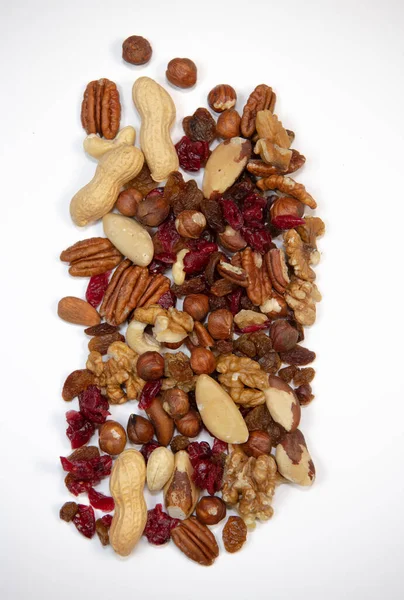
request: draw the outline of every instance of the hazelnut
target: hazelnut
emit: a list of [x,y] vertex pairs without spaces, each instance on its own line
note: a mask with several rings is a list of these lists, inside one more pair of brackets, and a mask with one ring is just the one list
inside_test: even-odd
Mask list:
[[185,88],[189,88],[196,84],[197,76],[197,68],[194,62],[187,58],[174,58],[167,64],[166,76],[169,82],[176,87]]
[[139,415],[135,414],[131,414],[128,420],[127,429],[127,434],[129,441],[135,444],[145,444],[149,442],[154,436],[154,428],[151,422],[147,419]]
[[99,446],[102,451],[114,456],[120,454],[124,449],[126,444],[127,438],[125,430],[117,421],[108,420],[100,426],[99,433]]
[[183,305],[183,310],[189,314],[195,321],[201,321],[205,318],[209,311],[209,299],[207,295],[201,294],[189,294],[185,299]]
[[234,230],[231,226],[226,226],[224,232],[218,234],[219,239],[222,246],[227,249],[233,252],[236,252],[246,247],[247,243],[242,236],[239,231]]
[[142,65],[147,63],[150,59],[152,55],[152,49],[150,44],[147,39],[146,39],[141,36],[134,35],[129,37],[123,42],[122,47],[122,59],[131,64],[138,65]]
[[201,212],[193,210],[185,210],[180,212],[175,221],[175,226],[179,234],[184,237],[189,238],[198,239],[202,233],[206,226],[206,221],[205,216]]
[[229,310],[225,309],[218,309],[218,310],[211,312],[208,318],[208,331],[214,339],[227,340],[231,335],[233,327],[233,315]]
[[221,84],[216,86],[209,92],[208,97],[208,103],[211,109],[218,113],[224,112],[225,110],[230,109],[234,107],[236,103],[237,97],[236,91],[229,85],[225,84]]
[[298,331],[285,320],[277,320],[272,323],[270,331],[270,336],[273,345],[273,349],[277,352],[284,352],[290,350],[295,347],[298,341],[299,336]]
[[233,137],[238,137],[240,134],[240,128],[241,118],[238,112],[234,109],[229,109],[221,113],[217,121],[216,130],[219,136],[224,139],[229,139]]
[[169,349],[175,350],[179,348],[183,345],[184,341],[185,340],[181,340],[181,341],[173,343],[166,342],[162,345],[165,345],[163,346]]
[[116,205],[117,210],[123,215],[129,217],[133,217],[135,216],[138,204],[142,201],[143,197],[139,191],[134,188],[128,188],[120,193],[117,200]]
[[161,193],[157,190],[153,190],[137,205],[136,212],[136,218],[141,224],[152,227],[160,225],[167,217],[170,211],[170,207],[167,201]]
[[136,368],[137,366],[137,373],[140,378],[146,381],[155,380],[160,379],[164,374],[164,359],[158,352],[154,351],[149,351],[144,353],[138,358]]
[[196,507],[196,516],[200,522],[206,525],[214,525],[218,523],[225,518],[226,514],[226,505],[222,499],[216,496],[203,496],[199,501]]
[[272,204],[270,210],[270,215],[272,219],[278,216],[289,215],[295,216],[301,218],[304,213],[304,204],[294,198],[287,196],[283,196],[277,198]]
[[175,419],[179,419],[188,413],[189,409],[189,402],[187,393],[182,390],[178,388],[172,388],[164,392],[163,399],[163,408],[171,417]]
[[267,432],[260,430],[251,431],[248,439],[245,443],[240,446],[247,456],[257,458],[261,455],[270,453],[272,444],[270,435]]
[[187,437],[192,438],[197,436],[200,432],[202,428],[201,419],[198,413],[194,409],[190,409],[186,415],[179,419],[175,420],[175,424],[180,434]]
[[171,449],[174,454],[179,451],[184,450],[189,446],[190,442],[190,440],[186,437],[182,435],[175,435],[170,444]]
[[199,375],[202,374],[211,374],[215,370],[216,366],[216,360],[214,355],[209,349],[201,347],[196,347],[192,349],[191,355],[190,362],[191,367],[195,374]]

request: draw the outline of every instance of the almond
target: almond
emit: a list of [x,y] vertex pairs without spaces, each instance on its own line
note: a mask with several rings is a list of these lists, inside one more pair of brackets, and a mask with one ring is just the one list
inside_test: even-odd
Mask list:
[[61,299],[58,305],[58,316],[65,321],[75,324],[82,325],[87,327],[99,324],[101,320],[100,316],[94,307],[93,307],[88,303],[80,298],[67,296]]

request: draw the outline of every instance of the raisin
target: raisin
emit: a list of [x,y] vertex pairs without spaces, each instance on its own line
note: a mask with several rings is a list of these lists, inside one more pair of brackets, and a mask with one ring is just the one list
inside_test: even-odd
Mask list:
[[256,332],[258,333],[253,333],[249,335],[249,339],[253,342],[256,348],[256,355],[260,358],[264,357],[264,356],[272,351],[272,342],[268,335],[262,332]]
[[141,409],[146,410],[150,405],[152,401],[159,393],[162,387],[162,383],[161,379],[153,381],[147,381],[142,390],[139,398],[139,402],[138,407]]
[[70,522],[76,514],[78,510],[78,504],[74,502],[70,501],[71,502],[67,502],[61,507],[59,515],[61,520],[63,520],[67,522]]
[[212,295],[219,297],[223,297],[233,293],[235,289],[236,285],[227,279],[223,278],[219,279],[211,286],[210,291]]
[[249,227],[242,227],[241,232],[242,236],[246,241],[249,246],[255,251],[261,254],[265,254],[269,249],[275,247],[272,243],[271,236],[268,230],[263,228],[261,229],[256,229]]
[[257,194],[250,194],[245,200],[243,204],[242,213],[246,226],[251,227],[258,227],[262,225],[264,218],[264,209],[266,208],[267,204],[266,200],[261,196]]
[[97,386],[91,385],[84,391],[79,394],[79,402],[80,412],[89,420],[93,423],[100,424],[104,423],[106,419],[111,413],[108,411],[109,405],[107,398],[101,394],[100,390]]
[[172,290],[177,297],[186,296],[192,294],[204,293],[207,289],[205,277],[202,275],[200,275],[184,282],[182,285],[173,285]]
[[224,193],[223,197],[232,199],[237,202],[243,202],[247,196],[254,192],[254,185],[251,179],[246,175],[234,184]]
[[101,518],[96,520],[96,532],[99,538],[102,545],[105,546],[109,545],[109,534],[110,522],[108,525],[108,521],[105,521],[105,517],[110,517],[112,522],[112,518],[111,515],[105,515],[105,516]]
[[280,377],[287,383],[290,383],[294,377],[295,373],[296,373],[297,369],[296,367],[292,365],[293,366],[285,367],[279,370],[278,375]]
[[108,512],[114,510],[115,504],[114,506],[114,501],[112,497],[109,497],[97,491],[93,487],[88,492],[88,496],[90,504],[96,509],[100,510],[104,512]]
[[232,553],[236,552],[241,549],[247,538],[247,527],[244,521],[241,517],[237,516],[230,516],[227,521],[223,529],[222,536],[224,544],[226,551]]
[[216,251],[211,254],[208,260],[208,262],[205,268],[205,276],[207,283],[211,286],[214,282],[216,278],[216,268],[220,261],[226,259],[225,255],[221,251]]
[[258,362],[264,371],[270,374],[274,374],[278,371],[280,367],[282,362],[278,353],[274,351],[272,351],[260,358]]
[[266,431],[270,425],[272,421],[268,410],[265,404],[258,406],[254,408],[246,415],[245,420],[247,427],[249,431],[263,430]]
[[95,520],[94,511],[92,507],[79,504],[77,513],[72,520],[76,527],[79,532],[84,536],[88,538],[92,538],[95,532]]
[[305,220],[294,215],[288,214],[283,215],[279,215],[274,217],[271,222],[273,226],[280,230],[286,230],[294,228],[305,224]]
[[203,198],[203,194],[201,190],[199,190],[195,180],[184,181],[183,176],[178,171],[170,174],[164,189],[164,196],[172,208],[175,216],[184,210],[199,210]]
[[71,473],[69,472],[64,481],[66,486],[70,493],[72,493],[75,497],[82,493],[88,492],[88,490],[92,487],[91,482],[76,479]]
[[[157,231],[153,239],[153,243],[155,243],[155,237],[161,246],[163,252],[167,253],[171,253],[175,251],[180,240],[180,236],[175,226],[175,218],[172,213],[165,221],[158,226]],[[162,252],[156,252],[159,254]]]
[[176,435],[172,440],[170,444],[170,447],[173,453],[175,453],[182,450],[186,450],[190,443],[190,439],[182,435]]
[[253,359],[256,355],[256,347],[254,343],[250,338],[249,334],[243,334],[234,341],[234,349],[242,353],[246,356]]
[[194,142],[184,135],[179,142],[175,146],[178,155],[180,167],[186,171],[195,172],[199,171],[201,167],[205,166],[210,153],[209,149],[209,145],[207,142],[199,141]]
[[101,323],[101,324],[93,326],[90,327],[85,329],[84,332],[88,335],[93,337],[98,336],[102,336],[110,334],[112,334],[118,331],[118,327],[117,326],[113,326],[107,323]]
[[182,123],[185,135],[193,141],[200,141],[207,142],[209,145],[216,137],[216,124],[209,111],[205,108],[198,108],[192,116],[185,117]]
[[98,352],[102,355],[106,355],[108,353],[108,349],[111,344],[118,341],[121,342],[125,342],[125,337],[121,334],[119,332],[115,332],[115,333],[103,335],[104,336],[97,336],[92,338],[88,345],[90,352],[94,351]]
[[249,296],[243,295],[240,302],[241,309],[246,310],[251,310],[255,312],[260,312],[260,311],[259,307],[255,306],[248,297]]
[[147,465],[147,463],[149,458],[151,454],[156,448],[160,447],[159,441],[158,443],[157,440],[151,440],[151,441],[147,443],[142,446],[140,451],[144,458]]
[[95,308],[100,304],[103,298],[109,283],[109,278],[110,272],[107,272],[91,277],[88,284],[85,296],[86,300],[90,304]]
[[313,396],[312,391],[311,385],[308,383],[307,384],[303,384],[296,388],[295,392],[298,398],[300,405],[306,405],[310,403],[314,398],[314,394]]
[[282,426],[277,423],[270,417],[270,421],[266,429],[266,430],[270,436],[273,447],[277,446],[285,436],[287,432]]
[[223,212],[224,217],[228,224],[235,230],[239,230],[243,227],[244,221],[243,216],[240,210],[233,200],[221,198],[220,202]]
[[167,309],[171,307],[175,307],[177,298],[171,290],[169,290],[163,294],[159,299],[157,303],[163,308]]
[[66,418],[68,425],[66,430],[66,434],[71,443],[71,448],[74,449],[81,447],[89,441],[95,430],[94,424],[90,421],[80,412],[71,410],[66,413]]
[[217,340],[215,343],[215,349],[221,354],[233,353],[233,342],[230,340]]
[[214,311],[220,309],[226,309],[228,308],[228,304],[226,300],[226,297],[221,297],[213,295],[209,295],[209,303],[210,311]]
[[164,355],[165,365],[165,369],[164,373],[166,377],[174,379],[176,383],[183,383],[191,381],[194,375],[190,365],[190,361],[189,357],[182,352],[175,353],[167,353]]
[[219,233],[224,232],[226,225],[224,220],[223,213],[220,203],[215,200],[203,199],[200,206],[200,210],[204,215],[206,219],[208,226],[215,231]]
[[171,517],[162,510],[162,504],[157,504],[154,509],[148,510],[146,525],[143,534],[147,539],[149,543],[156,545],[161,545],[167,543],[170,539],[172,530],[180,524],[180,521]]
[[312,382],[315,376],[315,370],[312,368],[308,367],[308,368],[299,369],[299,367],[294,374],[293,379],[293,383],[297,386],[308,384]]
[[281,352],[280,355],[282,362],[292,365],[300,366],[304,366],[314,361],[316,357],[316,354],[306,348],[299,345],[296,345],[293,349],[285,352]]
[[67,457],[69,461],[82,460],[89,460],[100,457],[100,453],[98,447],[94,446],[83,446],[72,453]]

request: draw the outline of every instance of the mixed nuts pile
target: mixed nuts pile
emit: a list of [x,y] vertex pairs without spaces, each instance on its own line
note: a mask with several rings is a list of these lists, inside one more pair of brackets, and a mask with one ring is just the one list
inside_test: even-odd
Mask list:
[[[84,93],[81,117],[86,134],[84,150],[99,161],[94,178],[71,199],[70,212],[75,225],[84,226],[102,219],[105,236],[81,239],[60,254],[73,277],[89,277],[86,298],[66,297],[59,301],[58,314],[63,320],[86,327],[89,353],[85,368],[70,373],[61,392],[66,403],[78,398],[78,410],[67,411],[67,435],[74,453],[61,458],[66,487],[74,496],[87,495],[89,503],[65,502],[59,514],[90,539],[96,532],[103,545],[109,544],[122,556],[129,555],[143,534],[152,545],[171,541],[192,560],[210,566],[220,552],[211,526],[223,521],[229,508],[238,513],[228,517],[222,532],[225,549],[231,553],[240,549],[257,520],[268,520],[273,514],[272,502],[277,484],[290,482],[309,487],[316,472],[300,427],[301,407],[311,403],[314,353],[303,346],[304,327],[315,323],[317,302],[321,300],[312,267],[320,261],[316,239],[325,232],[322,220],[305,212],[317,206],[303,185],[288,176],[304,165],[305,157],[291,147],[295,133],[285,128],[275,113],[276,95],[267,84],[258,85],[248,98],[241,115],[236,111],[237,93],[230,85],[218,85],[208,93],[208,107],[219,115],[217,122],[208,108],[201,107],[183,120],[184,136],[175,145],[169,136],[177,113],[168,91],[148,77],[139,77],[133,85],[133,101],[141,117],[140,148],[134,146],[136,134],[131,125],[120,129],[120,95],[115,83],[106,79],[89,82]],[[195,85],[198,71],[192,60],[176,58],[168,63],[166,75],[172,85],[183,88]],[[134,35],[123,42],[123,59],[133,64],[146,64],[153,53],[149,41]],[[132,401],[136,409],[126,425],[110,419],[109,405]],[[147,508],[143,486],[155,493],[163,491],[164,503]],[[202,191],[193,179],[185,180],[178,167],[190,173],[204,169]],[[111,497],[98,492],[95,486],[109,476]],[[203,430],[212,442],[194,440]],[[107,513],[96,520],[94,509]],[[211,151],[210,144],[222,139]]]

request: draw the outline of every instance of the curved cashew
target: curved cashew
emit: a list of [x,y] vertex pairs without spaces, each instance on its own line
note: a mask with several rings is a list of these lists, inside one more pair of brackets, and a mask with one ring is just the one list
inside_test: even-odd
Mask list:
[[107,140],[100,137],[96,134],[91,134],[86,137],[83,142],[83,146],[86,153],[95,158],[99,158],[112,148],[120,144],[134,145],[136,137],[136,130],[131,126],[127,126],[119,131],[114,140]]
[[132,320],[127,328],[126,337],[126,341],[130,348],[140,355],[149,351],[154,351],[161,352],[161,347],[159,343],[153,339],[153,337],[144,333],[147,324],[134,320]]

